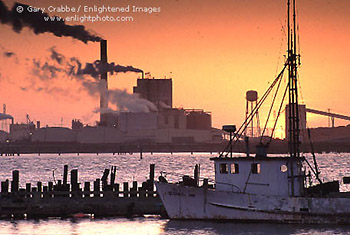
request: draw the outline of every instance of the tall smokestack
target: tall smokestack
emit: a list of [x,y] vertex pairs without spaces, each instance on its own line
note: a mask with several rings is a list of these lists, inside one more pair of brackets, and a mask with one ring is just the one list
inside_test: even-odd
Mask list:
[[[107,71],[101,73],[101,82],[100,101],[100,110],[106,110],[108,107],[108,86],[107,75]],[[102,66],[107,64],[108,63],[107,54],[107,40],[101,40],[100,43],[100,53],[101,51],[100,60],[101,60]],[[100,125],[105,126],[107,125],[107,116],[108,114],[100,112]]]

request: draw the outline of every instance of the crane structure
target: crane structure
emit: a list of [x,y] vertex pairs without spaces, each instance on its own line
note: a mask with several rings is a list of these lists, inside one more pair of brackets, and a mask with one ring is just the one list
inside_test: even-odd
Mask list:
[[314,109],[306,108],[306,112],[320,115],[326,116],[331,118],[332,126],[333,128],[335,125],[335,118],[341,119],[344,120],[350,121],[350,116],[343,115],[329,112],[328,110],[328,112],[316,110]]

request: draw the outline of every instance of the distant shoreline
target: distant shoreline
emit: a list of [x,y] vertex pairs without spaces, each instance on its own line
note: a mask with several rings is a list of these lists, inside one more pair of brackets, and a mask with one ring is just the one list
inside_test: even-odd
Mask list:
[[[176,143],[170,144],[143,143],[103,144],[91,144],[69,143],[37,143],[25,142],[19,143],[4,143],[0,144],[0,155],[40,154],[53,154],[74,153],[78,154],[83,153],[111,153],[118,154],[147,152],[148,153],[165,152],[165,153],[188,152],[210,152],[214,153],[223,151],[227,144],[228,143],[198,143],[180,144]],[[340,153],[350,153],[350,142],[334,142],[330,141],[328,142],[314,142],[313,144],[315,153],[327,153],[331,152]],[[270,146],[268,153],[275,154],[284,154],[288,153],[287,142],[282,140],[273,142]],[[238,142],[234,147],[233,152],[246,153],[246,147],[244,142]],[[310,144],[305,143],[301,145],[301,151],[306,153],[311,151]],[[249,147],[251,154],[255,154],[255,144],[251,143]]]

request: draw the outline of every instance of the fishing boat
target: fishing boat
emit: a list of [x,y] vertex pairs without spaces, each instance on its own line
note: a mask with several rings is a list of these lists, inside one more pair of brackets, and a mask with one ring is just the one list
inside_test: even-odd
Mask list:
[[[180,183],[169,183],[163,175],[155,184],[159,195],[170,219],[188,219],[233,220],[255,222],[297,223],[310,224],[350,224],[350,192],[339,192],[339,181],[323,182],[320,178],[315,156],[313,153],[313,165],[300,152],[300,139],[298,93],[298,69],[300,56],[297,52],[296,27],[296,5],[295,0],[287,0],[288,47],[286,59],[283,69],[267,90],[245,121],[238,129],[233,125],[224,125],[223,130],[228,132],[230,137],[228,147],[218,157],[210,158],[214,162],[215,174],[215,182],[211,185],[205,179],[200,186],[197,173],[193,179],[186,175]],[[288,104],[285,109],[288,116],[287,127],[289,156],[267,156],[269,142],[261,141],[257,148],[255,156],[238,156],[232,153],[233,146],[242,136],[249,123],[266,98],[271,92],[276,87],[280,87],[284,71],[288,71],[288,83],[281,98],[285,101],[288,96]],[[281,101],[278,112],[278,117],[284,103]],[[349,177],[343,177],[344,183],[349,183]],[[314,178],[314,182],[309,181]]]

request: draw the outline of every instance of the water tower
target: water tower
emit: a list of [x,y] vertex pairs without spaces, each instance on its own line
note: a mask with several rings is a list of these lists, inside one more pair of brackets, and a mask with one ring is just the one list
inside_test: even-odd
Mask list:
[[[260,131],[260,126],[259,115],[257,111],[252,118],[252,119],[249,126],[246,127],[245,132],[245,136],[256,137],[260,136],[261,132]],[[258,98],[258,92],[256,91],[250,90],[246,92],[246,120],[250,114],[255,107],[256,107]]]

